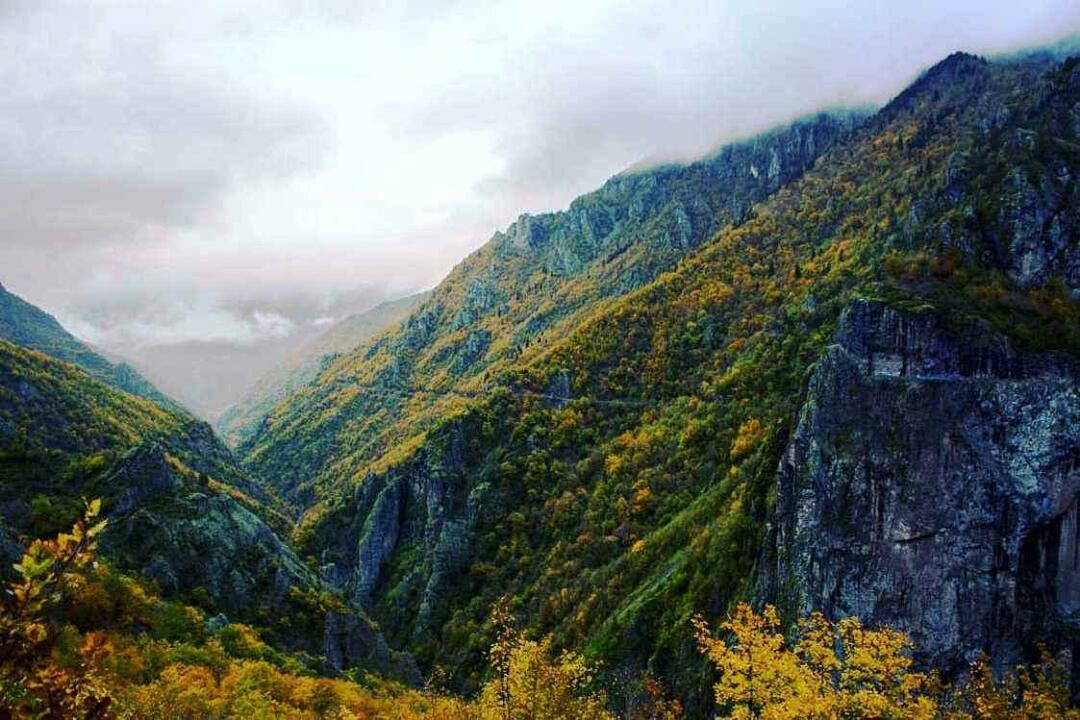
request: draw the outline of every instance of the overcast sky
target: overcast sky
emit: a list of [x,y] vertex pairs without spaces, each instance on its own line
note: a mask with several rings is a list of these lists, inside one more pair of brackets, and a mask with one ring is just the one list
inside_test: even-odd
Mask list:
[[192,2],[61,3],[44,0],[0,0],[0,283],[58,315],[71,330],[104,348],[123,352],[197,339],[248,345],[305,331],[385,295],[433,285],[461,258],[522,212],[555,209],[643,157],[692,157],[720,142],[831,104],[883,103],[923,68],[956,49],[989,53],[1052,40],[1080,29],[1080,3],[1075,0],[888,2],[753,0],[594,2],[552,0],[484,3]]

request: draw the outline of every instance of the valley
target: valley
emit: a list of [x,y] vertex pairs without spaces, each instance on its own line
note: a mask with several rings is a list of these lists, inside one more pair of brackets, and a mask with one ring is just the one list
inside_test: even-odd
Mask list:
[[[35,306],[0,288],[0,555],[9,587],[56,587],[33,616],[7,599],[0,646],[26,655],[1,673],[0,705],[54,714],[42,687],[84,688],[61,701],[79,717],[234,717],[251,701],[251,717],[608,718],[811,717],[1064,717],[1080,673],[1063,659],[1080,651],[1080,548],[1076,533],[1080,475],[1080,59],[1057,48],[989,59],[960,51],[938,61],[880,109],[826,109],[718,148],[698,160],[629,169],[556,212],[522,215],[463,259],[436,287],[343,319],[263,377],[211,427],[130,368],[107,360]],[[757,646],[776,670],[757,697],[740,695],[741,652]],[[982,712],[992,694],[1002,714]]]

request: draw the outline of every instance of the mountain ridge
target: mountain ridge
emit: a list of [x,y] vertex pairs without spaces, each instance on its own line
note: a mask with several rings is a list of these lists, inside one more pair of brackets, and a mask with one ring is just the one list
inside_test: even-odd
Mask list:
[[[727,220],[713,236],[653,280],[595,302],[578,322],[536,326],[512,359],[457,385],[447,379],[500,349],[484,320],[514,312],[515,293],[499,293],[499,260],[534,251],[545,273],[517,287],[538,297],[558,297],[558,283],[545,278],[587,272],[605,234],[588,201],[571,206],[564,237],[555,235],[545,218],[524,217],[459,266],[400,330],[357,357],[339,359],[320,376],[321,392],[308,388],[281,405],[271,419],[272,442],[248,446],[246,462],[272,479],[310,472],[313,449],[331,453],[323,485],[289,497],[315,503],[295,533],[298,546],[319,558],[328,579],[376,616],[393,646],[411,648],[423,665],[449,662],[459,669],[458,688],[474,687],[488,609],[505,596],[527,627],[600,658],[657,670],[672,681],[694,715],[706,712],[688,620],[694,613],[719,614],[750,590],[773,510],[777,469],[804,399],[808,374],[831,342],[840,316],[860,295],[985,325],[1036,352],[1077,352],[1077,202],[1071,179],[1080,173],[1080,80],[1076,62],[1041,58],[995,63],[957,54],[936,65],[878,113],[821,153],[807,170]],[[379,387],[417,421],[415,435],[381,435],[387,407],[367,404],[363,394]],[[487,389],[489,399],[424,401],[414,394]],[[659,237],[660,256],[679,243],[677,205]],[[648,245],[644,229],[626,249],[609,245],[614,262]],[[763,163],[748,163],[741,178],[769,177],[770,152]],[[540,304],[518,315],[523,325],[549,311]],[[639,407],[601,405],[610,398],[635,398]],[[299,454],[275,471],[273,455]],[[422,417],[436,406],[439,420]]]
[[276,404],[288,394],[313,381],[321,370],[334,356],[351,351],[369,342],[379,334],[400,322],[418,304],[424,301],[431,293],[425,291],[394,300],[385,301],[367,311],[344,318],[294,352],[286,361],[260,378],[245,397],[225,411],[213,424],[232,448],[243,444],[255,433]]
[[[324,422],[349,436],[371,422],[386,428],[388,433],[357,458],[375,455],[380,445],[405,447],[418,442],[419,434],[400,424],[401,406],[426,405],[429,417],[440,417],[460,405],[450,396],[438,394],[447,390],[476,391],[533,344],[566,331],[585,312],[646,283],[700,245],[720,222],[740,220],[752,204],[804,170],[821,152],[849,132],[857,117],[847,113],[835,117],[823,113],[711,153],[705,160],[610,178],[600,189],[574,200],[565,212],[523,216],[456,266],[425,303],[407,319],[396,337],[384,336],[369,348],[339,358],[323,372],[324,388],[303,388],[268,416],[267,427],[238,449],[246,463],[286,496],[308,503],[317,493],[316,486],[340,483],[332,478],[362,474],[362,467],[323,467],[326,455],[319,441],[286,443],[283,436],[309,435]],[[420,387],[430,400],[413,395],[393,396],[402,388]],[[279,483],[287,477],[290,484],[300,479],[298,492]],[[372,388],[368,398],[347,387]],[[276,448],[289,451],[286,457],[275,456]],[[361,410],[371,415],[361,422]]]
[[39,350],[46,354],[78,365],[94,376],[125,391],[144,397],[164,406],[188,412],[183,407],[156,388],[127,363],[113,363],[68,332],[56,318],[7,290],[0,283],[0,336],[17,344]]

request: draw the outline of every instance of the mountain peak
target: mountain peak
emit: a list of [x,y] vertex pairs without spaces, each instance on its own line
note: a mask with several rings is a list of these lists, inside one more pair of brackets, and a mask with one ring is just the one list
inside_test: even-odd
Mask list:
[[962,67],[967,66],[984,66],[988,64],[988,61],[980,56],[963,51],[955,51],[931,67],[927,72],[927,74],[944,71],[945,69]]
[[883,108],[879,115],[883,118],[893,117],[897,111],[911,109],[916,100],[932,92],[935,102],[940,92],[948,93],[957,91],[957,86],[965,79],[989,73],[990,63],[985,59],[967,52],[957,51],[928,68],[912,83]]
[[988,71],[990,64],[985,58],[966,52],[956,51],[927,69],[910,87],[907,92],[921,93],[930,88],[939,88],[951,85],[964,78],[970,76]]

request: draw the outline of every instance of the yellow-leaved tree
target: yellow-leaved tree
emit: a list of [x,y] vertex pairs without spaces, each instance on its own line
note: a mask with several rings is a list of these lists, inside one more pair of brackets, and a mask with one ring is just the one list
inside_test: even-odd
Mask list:
[[718,705],[729,710],[733,718],[765,718],[772,720],[803,718],[935,718],[937,704],[926,691],[933,685],[933,677],[912,671],[906,636],[891,629],[867,630],[853,617],[832,625],[818,612],[800,622],[796,640],[789,643],[783,635],[775,608],[767,607],[761,615],[742,603],[722,626],[731,639],[714,639],[703,621],[697,620],[699,644],[722,674],[714,689]]
[[573,652],[552,653],[551,639],[530,640],[514,629],[507,612],[498,607],[492,617],[499,634],[489,653],[493,677],[486,683],[475,701],[467,702],[436,696],[424,717],[433,720],[615,720],[615,716],[606,709],[606,694],[593,688],[594,670],[583,657]]
[[789,639],[784,636],[777,612],[771,605],[758,614],[748,604],[740,604],[721,627],[723,636],[715,637],[701,618],[695,620],[700,647],[721,674],[713,689],[722,716],[739,719],[786,720],[829,720],[845,718],[883,718],[901,720],[1002,720],[1015,718],[1029,720],[1080,719],[1080,712],[1069,707],[1069,680],[1062,664],[1047,655],[1039,665],[1019,668],[996,679],[985,659],[974,664],[966,680],[956,687],[943,686],[936,674],[915,671],[911,657],[912,644],[906,635],[892,628],[868,629],[856,618],[845,618],[833,623],[817,612],[800,621]]

